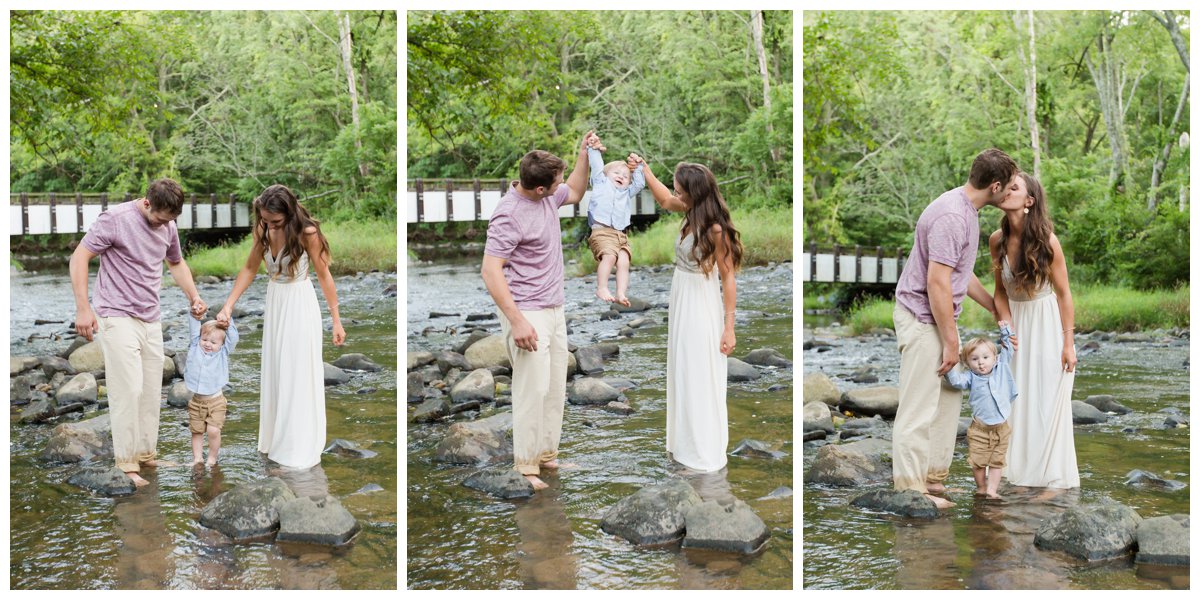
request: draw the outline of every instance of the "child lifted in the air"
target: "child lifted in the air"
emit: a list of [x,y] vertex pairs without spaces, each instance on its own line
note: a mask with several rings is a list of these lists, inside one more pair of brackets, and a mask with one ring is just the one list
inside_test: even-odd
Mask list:
[[[642,170],[645,162],[631,160],[627,162],[615,161],[604,164],[601,153],[607,149],[594,134],[588,141],[588,152],[592,190],[588,204],[589,248],[598,264],[596,297],[605,302],[630,306],[627,296],[631,251],[626,231],[630,225],[632,199],[646,186]],[[616,297],[611,294],[608,285],[608,278],[616,265]]]

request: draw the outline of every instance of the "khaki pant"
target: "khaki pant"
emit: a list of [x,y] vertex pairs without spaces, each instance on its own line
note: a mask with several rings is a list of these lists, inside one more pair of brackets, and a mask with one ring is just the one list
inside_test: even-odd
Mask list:
[[607,226],[598,226],[592,229],[588,239],[589,247],[596,261],[600,262],[605,255],[612,255],[617,258],[622,250],[631,258],[631,249],[627,235],[623,232]]
[[936,325],[920,323],[911,312],[897,304],[893,315],[901,359],[899,389],[899,405],[893,427],[893,483],[896,490],[911,489],[926,493],[926,482],[942,482],[947,478],[952,460],[962,400],[961,391],[943,385],[937,371],[941,364],[943,345]]
[[222,428],[226,419],[227,409],[227,399],[220,392],[210,396],[204,396],[194,393],[187,406],[187,411],[189,418],[189,429],[195,435],[203,435],[209,426],[215,427],[218,431]]
[[131,317],[100,317],[99,339],[104,355],[106,384],[108,391],[115,463],[118,468],[126,472],[140,471],[140,463],[155,459],[159,420],[164,360],[161,323],[147,322]]
[[524,475],[537,475],[540,471],[540,464],[556,458],[561,434],[566,395],[566,383],[568,360],[566,325],[562,306],[540,310],[521,312],[537,333],[537,351],[531,352],[517,348],[511,334],[511,325],[502,312],[499,317],[512,368],[513,440],[515,469]]
[[987,425],[973,418],[967,433],[969,456],[968,462],[974,470],[988,467],[1000,469],[1006,467],[1006,455],[1012,432],[1011,425],[1006,421],[993,425]]

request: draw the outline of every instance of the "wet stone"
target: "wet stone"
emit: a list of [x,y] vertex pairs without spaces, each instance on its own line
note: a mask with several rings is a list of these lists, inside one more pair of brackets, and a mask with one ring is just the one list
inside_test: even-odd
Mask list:
[[614,414],[625,415],[629,415],[637,412],[629,404],[624,402],[612,401],[605,405],[603,409]]
[[364,449],[353,442],[339,438],[335,438],[322,452],[336,454],[344,457],[358,459],[364,459],[371,458],[378,455],[376,452]]
[[786,368],[792,366],[792,362],[775,349],[768,348],[754,349],[741,360],[752,365]]
[[1077,425],[1104,423],[1108,421],[1108,415],[1091,405],[1080,401],[1076,400],[1072,402],[1072,411],[1073,423]]
[[887,419],[894,418],[899,405],[899,388],[888,386],[852,389],[842,394],[838,408],[843,411],[849,411],[856,415],[863,416],[870,416],[879,415]]
[[462,485],[468,488],[477,490],[502,499],[524,498],[531,497],[534,493],[533,487],[529,480],[512,468],[502,467],[495,467],[475,472],[465,479]]
[[728,505],[723,505],[714,500],[709,500],[698,504],[694,504],[685,509],[684,516],[686,533],[682,545],[688,548],[700,548],[744,554],[753,554],[763,545],[770,536],[769,531],[761,519],[744,502],[737,500]]
[[167,404],[172,407],[181,408],[186,408],[193,394],[189,391],[185,382],[177,382],[168,387],[167,398]]
[[872,511],[892,513],[903,517],[928,519],[937,518],[938,510],[934,503],[918,491],[912,490],[897,491],[893,490],[873,490],[855,498],[850,502],[851,506]]
[[1147,518],[1138,525],[1136,532],[1138,550],[1135,559],[1136,564],[1149,564],[1183,566],[1190,566],[1190,515],[1176,514],[1175,515]]
[[787,453],[771,449],[771,446],[765,442],[751,439],[743,439],[731,453],[735,456],[750,458],[777,459],[786,457]]
[[131,495],[136,491],[136,487],[132,480],[121,470],[114,466],[91,465],[71,475],[66,482],[72,485],[86,489],[100,495],[112,497]]
[[45,449],[40,455],[43,460],[54,462],[78,462],[102,459],[112,457],[112,445],[111,426],[108,413],[94,418],[74,423],[64,423],[55,427]]
[[1107,559],[1129,554],[1136,545],[1136,529],[1143,518],[1130,507],[1111,501],[1105,501],[1098,504],[1072,506],[1063,513],[1044,521],[1035,534],[1035,545],[1038,549],[1061,551],[1080,559],[1090,561]]
[[415,410],[412,420],[416,423],[429,423],[440,419],[451,414],[451,405],[449,399],[444,396],[438,396],[426,400],[419,406]]
[[635,544],[660,544],[674,541],[682,537],[685,527],[684,513],[689,507],[701,503],[700,497],[685,480],[673,480],[666,483],[645,487],[619,501],[603,515],[600,528],[607,533],[619,536]]
[[1135,469],[1126,474],[1126,479],[1125,484],[1129,486],[1148,490],[1171,491],[1176,491],[1185,488],[1186,484],[1178,481],[1161,478],[1157,474],[1139,469]]
[[580,405],[605,405],[613,401],[621,400],[621,393],[598,378],[584,377],[576,380],[570,387],[568,391],[568,400],[571,404]]
[[325,386],[343,384],[349,382],[353,377],[341,369],[328,363],[323,363],[324,372],[323,377]]
[[295,499],[295,495],[281,478],[272,477],[239,485],[217,496],[201,511],[200,524],[216,530],[237,541],[265,536],[274,532],[280,525],[280,508],[286,503]]
[[1132,410],[1116,401],[1112,395],[1094,395],[1086,398],[1084,402],[1094,407],[1103,412],[1109,413],[1126,414],[1133,412]]
[[279,507],[279,530],[275,540],[282,542],[298,542],[330,546],[341,546],[349,542],[360,529],[358,522],[340,503],[335,497],[328,495],[322,498],[299,497],[288,500]]
[[344,370],[374,372],[382,371],[382,367],[369,359],[365,355],[358,353],[349,353],[341,356],[332,363],[334,366]]
[[435,359],[439,370],[443,373],[447,373],[452,369],[458,369],[464,371],[472,371],[472,365],[463,355],[456,352],[448,351],[435,352]]
[[741,382],[759,379],[761,375],[755,367],[733,357],[727,357],[727,381],[732,382]]

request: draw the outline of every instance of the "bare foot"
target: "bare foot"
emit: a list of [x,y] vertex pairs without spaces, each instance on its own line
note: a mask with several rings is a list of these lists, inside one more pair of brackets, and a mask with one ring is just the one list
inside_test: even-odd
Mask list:
[[986,493],[986,498],[990,500],[1001,500],[1002,496],[997,493]]
[[974,492],[974,496],[979,497],[984,497],[988,496],[988,494],[985,488],[979,488]]
[[144,479],[136,472],[126,472],[126,475],[132,480],[136,487],[141,487],[149,484],[149,482]]
[[620,304],[626,307],[632,306],[630,301],[625,295],[621,295],[616,298],[616,303]]
[[204,462],[202,457],[194,457],[193,462],[190,464],[194,467],[200,465]]
[[949,500],[928,494],[925,494],[925,497],[931,500],[935,505],[938,509],[943,510],[955,506],[955,503],[949,501]]
[[170,467],[179,466],[178,463],[162,460],[153,460],[144,461],[140,464],[143,466],[155,468],[160,467]]
[[218,460],[214,459],[209,459],[211,460],[206,461],[205,465],[208,467],[212,467],[216,465]]
[[945,492],[945,487],[942,483],[937,483],[927,482],[926,484],[927,492],[930,494],[940,494]]
[[549,486],[539,478],[535,475],[525,475],[524,477],[530,482],[533,487],[535,491],[538,490],[547,489]]
[[602,301],[606,303],[612,303],[616,301],[616,300],[611,293],[607,288],[598,288],[594,294]]
[[561,463],[556,459],[541,463],[540,467],[551,469],[561,469],[559,468],[568,469],[573,468],[579,466],[572,463]]

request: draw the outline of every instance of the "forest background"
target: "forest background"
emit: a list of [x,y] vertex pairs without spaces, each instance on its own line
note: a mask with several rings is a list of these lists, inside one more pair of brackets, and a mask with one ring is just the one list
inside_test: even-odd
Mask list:
[[[1190,19],[1187,11],[1052,11],[866,12],[820,11],[804,13],[804,243],[826,247],[837,244],[909,248],[920,211],[943,191],[963,184],[974,155],[988,147],[1001,147],[1044,184],[1050,214],[1066,254],[1072,285],[1099,286],[1098,300],[1118,290],[1176,290],[1174,312],[1186,324],[1189,271],[1189,59]],[[991,287],[990,257],[983,242],[975,273]],[[980,212],[983,237],[998,227],[1001,213],[987,209]],[[815,294],[829,289],[810,285]]]

